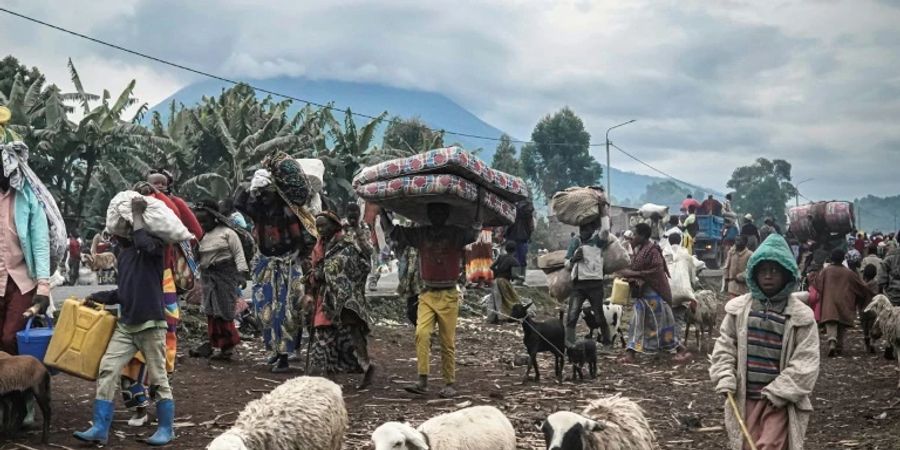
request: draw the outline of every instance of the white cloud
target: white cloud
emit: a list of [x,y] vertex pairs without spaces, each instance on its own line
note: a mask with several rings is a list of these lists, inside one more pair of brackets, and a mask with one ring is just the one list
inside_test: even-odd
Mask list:
[[[817,198],[845,198],[867,194],[897,194],[894,170],[900,163],[900,130],[895,125],[900,115],[900,7],[890,2],[839,0],[827,2],[735,1],[638,2],[590,1],[356,1],[317,2],[224,0],[183,2],[174,0],[82,1],[61,2],[14,0],[9,8],[201,69],[237,78],[292,76],[372,82],[442,92],[491,123],[521,138],[528,138],[532,127],[544,115],[568,104],[583,118],[595,142],[602,142],[606,127],[635,117],[639,122],[613,132],[616,143],[677,177],[722,190],[735,165],[751,163],[758,156],[789,159],[797,176],[817,178],[804,186],[805,194]],[[66,58],[72,56],[90,90],[118,89],[136,77],[140,99],[155,103],[196,77],[6,16],[0,16],[11,51],[26,64],[39,66],[54,81],[67,86]],[[619,154],[613,158],[617,166],[646,173],[650,172]]]

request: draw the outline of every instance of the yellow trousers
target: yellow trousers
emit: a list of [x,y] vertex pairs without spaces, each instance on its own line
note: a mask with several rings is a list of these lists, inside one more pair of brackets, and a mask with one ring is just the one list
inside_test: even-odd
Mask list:
[[455,288],[439,290],[431,290],[423,292],[419,295],[419,303],[417,313],[417,322],[415,338],[418,375],[430,375],[430,352],[431,336],[436,322],[438,325],[441,349],[442,375],[446,384],[455,383],[455,338],[459,307],[459,291]]

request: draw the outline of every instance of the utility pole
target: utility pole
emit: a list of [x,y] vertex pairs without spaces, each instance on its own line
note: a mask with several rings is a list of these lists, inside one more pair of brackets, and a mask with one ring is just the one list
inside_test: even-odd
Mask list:
[[606,132],[606,146],[607,172],[606,176],[607,180],[607,185],[606,194],[609,201],[611,202],[612,198],[611,193],[611,173],[610,152],[610,148],[611,142],[609,138],[609,132],[613,129],[632,123],[636,121],[636,119],[632,119],[632,120],[619,124],[609,128]]

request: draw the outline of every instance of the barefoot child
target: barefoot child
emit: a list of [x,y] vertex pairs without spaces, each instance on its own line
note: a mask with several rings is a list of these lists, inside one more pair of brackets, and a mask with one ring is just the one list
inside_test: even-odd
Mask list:
[[[818,331],[811,309],[793,293],[798,279],[798,269],[787,243],[781,236],[771,235],[754,253],[748,262],[746,278],[750,293],[732,299],[725,306],[726,313],[711,357],[710,378],[716,385],[716,392],[723,395],[732,394],[758,450],[802,449],[807,425],[812,409],[810,399],[819,371],[819,344]],[[726,400],[725,421],[731,449],[743,449],[744,439],[733,410]]]

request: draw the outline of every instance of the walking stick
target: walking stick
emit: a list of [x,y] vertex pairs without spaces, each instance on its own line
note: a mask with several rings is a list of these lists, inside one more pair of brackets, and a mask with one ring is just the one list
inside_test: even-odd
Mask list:
[[751,436],[741,415],[737,405],[731,392],[727,392],[727,398],[730,405],[734,413],[739,425],[743,435],[749,445],[751,450],[758,450]]
[[310,358],[313,336],[313,328],[311,325],[307,330],[308,334],[307,351],[305,359],[305,369],[304,373],[309,376],[310,364]]

